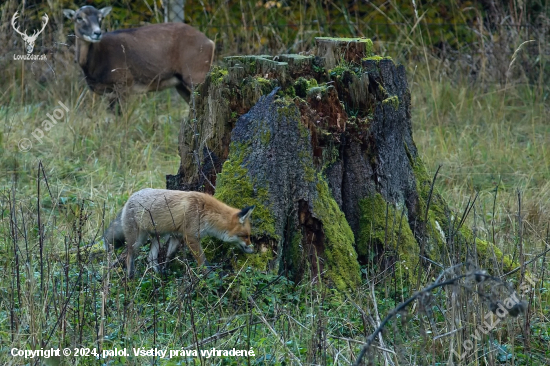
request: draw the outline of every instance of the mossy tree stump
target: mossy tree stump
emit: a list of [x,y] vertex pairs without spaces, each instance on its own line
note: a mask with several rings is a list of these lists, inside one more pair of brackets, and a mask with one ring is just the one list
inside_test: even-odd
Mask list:
[[[223,67],[215,67],[196,91],[190,116],[180,132],[179,145],[181,165],[177,175],[167,176],[168,189],[201,190],[214,194],[223,201],[236,207],[254,204],[258,207],[253,215],[253,235],[258,253],[251,256],[240,256],[238,262],[244,261],[261,269],[275,270],[299,281],[308,270],[314,279],[322,275],[341,289],[357,284],[360,277],[360,266],[374,259],[381,269],[394,264],[403,276],[410,277],[418,268],[420,253],[445,265],[457,253],[471,253],[478,243],[469,230],[459,226],[442,198],[436,193],[430,194],[430,179],[419,156],[412,137],[409,91],[404,67],[395,65],[391,59],[374,55],[370,39],[340,39],[318,38],[317,55],[243,56],[227,57]],[[481,259],[510,268],[510,260],[488,243],[480,242],[486,250]]]

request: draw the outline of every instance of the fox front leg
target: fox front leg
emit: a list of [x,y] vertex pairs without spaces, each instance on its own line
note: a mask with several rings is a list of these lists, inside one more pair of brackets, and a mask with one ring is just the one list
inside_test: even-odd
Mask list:
[[188,237],[186,241],[187,244],[192,254],[196,260],[199,266],[200,267],[204,267],[202,266],[206,264],[206,258],[199,239],[197,238],[190,238]]

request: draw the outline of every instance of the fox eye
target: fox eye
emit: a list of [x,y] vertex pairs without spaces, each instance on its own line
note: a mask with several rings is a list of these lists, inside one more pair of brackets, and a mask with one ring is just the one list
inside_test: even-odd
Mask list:
[[84,19],[80,16],[77,16],[76,19],[79,23],[80,22]]

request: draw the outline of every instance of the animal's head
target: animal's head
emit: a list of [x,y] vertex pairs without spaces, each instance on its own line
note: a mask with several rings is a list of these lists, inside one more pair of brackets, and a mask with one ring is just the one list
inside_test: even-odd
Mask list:
[[84,6],[77,10],[64,9],[63,12],[66,17],[74,21],[75,25],[75,35],[79,38],[85,41],[93,43],[99,42],[101,39],[103,34],[101,28],[101,21],[109,14],[112,9],[110,6],[98,9],[92,6]]
[[48,14],[44,14],[42,18],[42,28],[39,30],[35,30],[32,35],[28,35],[26,28],[24,32],[20,31],[18,26],[16,25],[16,21],[18,17],[18,12],[16,11],[12,17],[12,26],[15,31],[22,36],[26,46],[27,54],[32,54],[36,40],[39,34],[41,34],[45,28],[47,24],[49,19],[47,15]]
[[236,214],[233,219],[233,223],[232,230],[229,231],[228,234],[229,241],[234,243],[238,245],[241,250],[246,253],[250,254],[254,252],[254,248],[251,244],[250,236],[251,230],[250,216],[256,206],[249,206],[244,208]]

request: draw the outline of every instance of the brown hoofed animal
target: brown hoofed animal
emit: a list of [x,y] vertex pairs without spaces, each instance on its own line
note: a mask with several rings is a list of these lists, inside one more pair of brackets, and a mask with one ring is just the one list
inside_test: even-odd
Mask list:
[[214,52],[214,42],[206,37],[203,33],[184,23],[168,23],[148,25],[138,28],[126,29],[103,33],[101,29],[101,22],[111,11],[112,7],[106,7],[99,10],[92,6],[84,6],[76,11],[65,9],[63,14],[74,21],[76,40],[76,60],[81,67],[91,90],[99,94],[108,94],[113,108],[117,100],[128,92],[141,93],[175,87],[182,97],[189,102],[192,91],[196,84],[203,82],[213,60]]
[[205,256],[199,240],[207,236],[215,237],[226,242],[234,243],[244,252],[249,254],[254,252],[250,239],[251,229],[250,216],[255,206],[247,207],[241,210],[229,206],[209,195],[199,192],[166,190],[162,189],[144,189],[133,194],[129,199],[122,210],[121,221],[124,235],[127,245],[127,269],[128,277],[133,277],[134,269],[134,254],[151,236],[151,249],[148,259],[156,270],[159,245],[158,239],[170,234],[167,258],[171,256],[179,246],[180,242],[185,242],[200,266],[205,263]]

